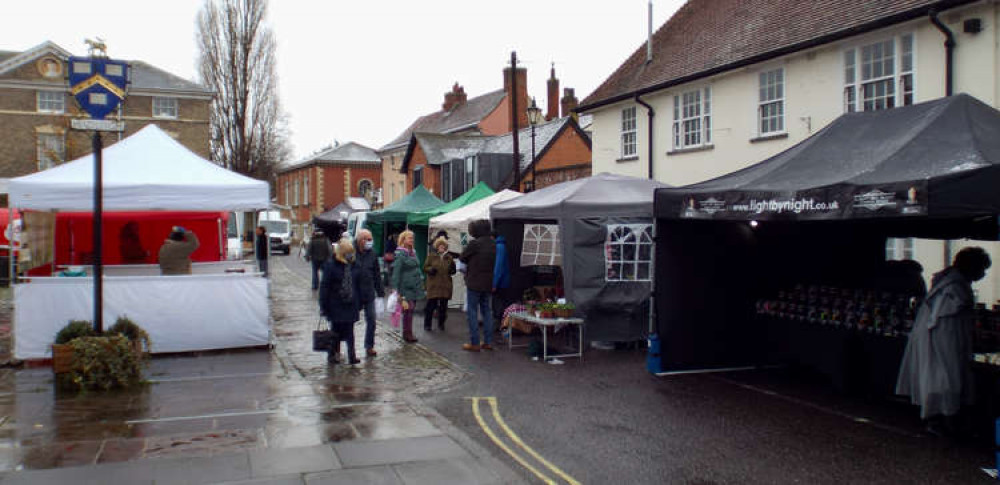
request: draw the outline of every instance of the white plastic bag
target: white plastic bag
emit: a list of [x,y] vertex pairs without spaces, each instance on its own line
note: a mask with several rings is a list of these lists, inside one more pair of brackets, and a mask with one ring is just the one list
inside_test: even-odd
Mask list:
[[385,311],[389,313],[394,313],[398,305],[399,301],[399,296],[397,291],[393,291],[389,296],[386,302]]
[[377,318],[384,318],[386,311],[386,299],[383,297],[379,297],[374,300],[375,316]]

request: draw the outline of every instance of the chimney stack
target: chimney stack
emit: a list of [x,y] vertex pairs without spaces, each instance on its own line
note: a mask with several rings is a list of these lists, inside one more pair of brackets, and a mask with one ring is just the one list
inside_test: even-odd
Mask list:
[[556,78],[554,70],[554,62],[550,72],[550,77],[547,82],[547,105],[546,122],[559,117],[559,80]]
[[572,111],[577,107],[579,102],[575,95],[575,88],[564,88],[564,94],[561,100],[561,107],[563,116],[573,116],[574,120],[578,120],[578,114]]
[[[526,110],[530,102],[527,93],[527,75],[526,68],[516,68],[516,88],[517,92],[513,94],[517,100],[517,105],[518,127],[522,128],[528,126]],[[511,67],[505,67],[503,71],[504,75],[504,90],[510,101],[512,95],[511,90]],[[513,131],[513,120],[509,120],[507,131]]]
[[462,87],[456,82],[450,92],[445,93],[444,103],[442,105],[442,109],[445,111],[449,111],[458,106],[466,103],[467,97],[463,87]]

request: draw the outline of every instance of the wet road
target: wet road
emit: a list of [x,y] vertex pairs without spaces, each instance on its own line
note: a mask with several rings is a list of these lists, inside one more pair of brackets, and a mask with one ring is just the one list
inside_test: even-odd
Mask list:
[[[586,350],[584,360],[566,359],[562,366],[532,362],[523,349],[470,353],[459,349],[467,335],[464,315],[452,310],[445,332],[423,332],[420,315],[414,321],[419,344],[437,352],[469,374],[456,385],[421,394],[424,401],[483,447],[492,450],[528,482],[541,483],[540,475],[561,483],[569,482],[512,442],[481,401],[479,405],[485,424],[476,418],[471,397],[495,397],[499,414],[507,427],[540,456],[578,483],[762,483],[887,483],[993,483],[980,468],[996,466],[989,447],[961,444],[925,435],[914,407],[900,403],[841,396],[814,378],[778,370],[737,373],[655,377],[645,371],[645,353],[640,350]],[[490,438],[484,427],[489,428],[536,472],[514,459]]]

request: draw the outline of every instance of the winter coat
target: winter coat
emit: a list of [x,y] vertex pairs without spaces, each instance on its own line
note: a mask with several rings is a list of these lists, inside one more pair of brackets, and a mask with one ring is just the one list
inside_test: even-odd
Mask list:
[[263,235],[255,235],[255,256],[257,260],[267,260],[270,252],[269,237],[266,233]]
[[492,291],[493,277],[493,270],[495,263],[496,252],[495,243],[489,235],[489,220],[479,220],[469,224],[469,235],[475,238],[465,247],[459,259],[467,266],[465,278],[466,287],[470,290],[488,293]]
[[435,252],[427,255],[423,268],[424,273],[426,274],[426,291],[428,299],[451,299],[453,290],[452,275],[456,274],[456,266],[453,257],[447,252],[442,255]]
[[365,303],[375,300],[376,296],[381,297],[385,296],[380,275],[380,270],[376,253],[372,250],[365,250],[362,248],[355,248],[356,256],[355,265],[359,267],[361,275],[359,280],[360,302]]
[[[356,322],[359,318],[359,286],[360,270],[356,264],[346,265],[332,257],[323,266],[319,297],[320,312],[331,322]],[[343,280],[345,268],[351,273],[353,291],[351,299],[343,299],[341,295],[340,290]]]
[[420,264],[415,252],[398,247],[394,254],[393,270],[391,280],[392,285],[399,293],[404,298],[409,301],[413,301],[425,299],[424,283]]
[[511,282],[511,276],[505,238],[502,236],[498,236],[495,241],[496,255],[493,276],[493,281],[492,285],[494,289],[505,289],[509,287]]
[[176,275],[191,274],[191,262],[190,255],[199,247],[200,243],[195,233],[188,230],[185,234],[185,241],[175,241],[167,238],[159,251],[159,264],[162,275]]
[[972,386],[972,337],[974,322],[974,298],[970,282],[953,266],[934,276],[934,284],[919,308],[904,354],[897,381],[896,393],[910,396],[912,403],[921,406],[921,417],[925,419],[940,414],[948,416],[955,415],[963,404],[973,403]]
[[331,245],[328,239],[325,235],[314,235],[310,241],[307,251],[307,256],[310,261],[321,264],[328,260],[331,255]]

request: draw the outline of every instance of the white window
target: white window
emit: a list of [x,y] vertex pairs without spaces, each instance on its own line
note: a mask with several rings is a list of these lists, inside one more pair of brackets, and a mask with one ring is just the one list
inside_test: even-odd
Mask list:
[[154,97],[153,100],[153,116],[160,118],[178,118],[178,102],[177,98]]
[[914,255],[914,238],[886,238],[886,247],[885,258],[887,261],[892,260],[906,260],[913,259]]
[[304,191],[303,198],[303,203],[308,206],[310,202],[309,195],[309,188],[310,190],[309,182],[309,178],[308,174],[304,174],[303,193]]
[[635,157],[637,152],[637,145],[636,132],[637,128],[636,121],[636,107],[633,106],[628,108],[623,109],[621,113],[621,158]]
[[371,194],[373,189],[373,185],[371,181],[366,179],[364,179],[359,182],[359,193],[360,197],[368,198]]
[[296,206],[300,204],[300,186],[301,180],[297,179],[293,181],[293,202]]
[[520,261],[520,266],[561,266],[561,251],[558,225],[538,224],[527,224],[524,226],[523,243]]
[[605,246],[606,281],[652,281],[653,253],[652,224],[611,224],[606,227],[608,231]]
[[37,112],[56,113],[65,113],[65,95],[63,92],[53,91],[37,91]]
[[758,117],[759,135],[766,135],[784,132],[784,83],[783,68],[759,73],[759,98]]
[[37,134],[37,150],[38,170],[44,170],[53,167],[65,160],[65,144],[64,135],[60,134],[42,133]]
[[284,198],[284,202],[286,206],[290,206],[291,204],[291,197],[290,182],[287,178],[285,181],[284,188],[284,193],[285,197]]
[[845,78],[844,100],[846,112],[881,110],[914,104],[914,43],[912,33],[901,36],[846,50],[844,54]]
[[711,91],[709,87],[686,92],[674,96],[673,129],[674,149],[680,149],[711,145]]

